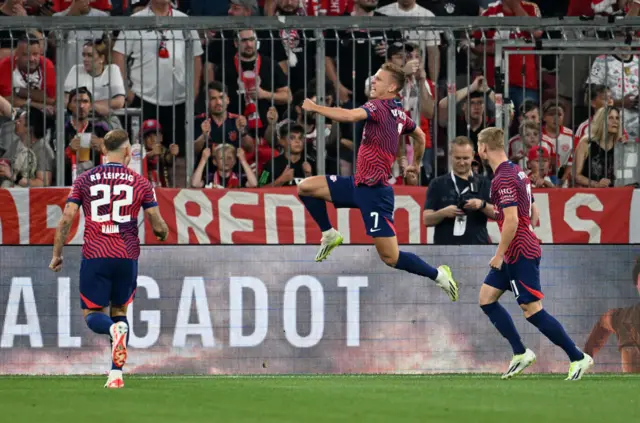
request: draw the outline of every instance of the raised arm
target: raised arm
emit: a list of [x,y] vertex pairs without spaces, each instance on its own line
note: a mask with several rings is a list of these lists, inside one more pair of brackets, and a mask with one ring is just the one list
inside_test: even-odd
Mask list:
[[317,105],[316,103],[309,99],[305,99],[302,108],[306,111],[314,112],[324,116],[334,121],[345,123],[352,123],[368,119],[367,112],[362,108],[350,109],[346,109],[338,107],[330,107]]

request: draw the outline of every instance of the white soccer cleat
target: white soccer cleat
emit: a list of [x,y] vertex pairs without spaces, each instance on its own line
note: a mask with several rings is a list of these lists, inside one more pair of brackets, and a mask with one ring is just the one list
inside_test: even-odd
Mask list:
[[111,370],[109,373],[108,379],[104,386],[106,388],[113,389],[117,389],[124,388],[124,383],[122,374],[122,370]]
[[525,354],[514,355],[510,363],[508,370],[500,377],[503,379],[509,379],[514,377],[518,375],[524,371],[528,367],[534,364],[536,360],[536,355],[530,349],[526,349]]
[[458,286],[456,282],[453,278],[451,271],[449,267],[445,265],[438,266],[438,275],[436,278],[436,285],[445,291],[451,300],[455,302],[458,298]]
[[117,367],[122,368],[126,362],[127,358],[127,350],[126,341],[128,330],[128,325],[123,322],[116,322],[110,328],[110,333],[112,344],[112,361]]
[[334,229],[332,229],[323,234],[321,241],[321,245],[319,250],[315,258],[315,261],[318,262],[324,261],[335,248],[342,244],[343,240],[343,236],[339,232]]
[[569,369],[568,376],[565,380],[580,380],[585,373],[594,365],[594,361],[592,357],[585,353],[582,360],[572,362]]

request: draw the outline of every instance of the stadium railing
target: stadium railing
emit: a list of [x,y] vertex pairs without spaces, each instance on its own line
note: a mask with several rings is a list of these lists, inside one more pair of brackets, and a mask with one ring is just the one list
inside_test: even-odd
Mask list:
[[[549,99],[565,107],[563,126],[575,131],[583,120],[590,119],[595,111],[584,103],[585,90],[589,98],[592,86],[585,86],[586,78],[598,55],[628,54],[640,44],[628,29],[639,26],[639,19],[605,20],[510,18],[372,18],[290,17],[278,19],[262,17],[240,18],[84,18],[62,17],[53,19],[27,17],[10,19],[2,25],[11,35],[8,57],[14,57],[20,34],[26,30],[47,34],[41,41],[44,55],[54,59],[56,72],[56,99],[45,89],[41,101],[49,118],[45,126],[50,131],[47,140],[55,151],[55,171],[53,178],[57,186],[69,185],[69,164],[65,155],[69,114],[65,97],[65,83],[72,65],[77,64],[75,86],[79,85],[82,53],[85,41],[103,38],[111,46],[119,39],[134,50],[171,48],[171,38],[176,36],[186,40],[182,57],[170,56],[174,80],[169,112],[163,113],[159,109],[169,107],[156,95],[155,114],[152,100],[126,104],[121,108],[104,114],[109,127],[120,124],[129,131],[133,140],[139,140],[142,121],[156,116],[172,134],[165,133],[165,140],[184,137],[181,154],[185,158],[170,161],[171,177],[157,183],[171,186],[190,187],[199,156],[194,150],[196,115],[210,116],[206,89],[211,80],[218,80],[228,87],[238,85],[229,77],[227,69],[233,70],[235,32],[247,27],[259,32],[260,49],[270,60],[271,88],[284,73],[286,87],[299,87],[301,98],[290,88],[290,101],[276,101],[273,95],[259,103],[260,116],[265,120],[269,106],[278,108],[278,126],[264,122],[249,131],[254,157],[253,170],[259,180],[262,161],[273,162],[279,150],[287,150],[287,146],[278,147],[278,128],[296,123],[296,101],[315,94],[319,103],[343,98],[345,107],[357,107],[367,100],[363,81],[374,73],[382,59],[391,59],[389,48],[394,48],[409,61],[413,45],[421,52],[427,76],[432,82],[429,117],[430,146],[426,152],[420,184],[447,170],[449,142],[459,135],[477,136],[477,126],[469,123],[462,110],[471,110],[473,93],[461,93],[460,88],[471,87],[478,76],[486,76],[487,87],[480,89],[484,103],[480,127],[496,125],[505,129],[505,141],[517,133],[519,115],[518,106],[528,97],[540,104]],[[357,125],[317,131],[326,125],[324,117],[303,115],[299,121],[307,131],[303,157],[316,163],[315,173],[353,173],[361,130]],[[616,186],[640,183],[638,152],[636,142],[617,143],[615,164],[605,161],[604,167],[616,166]],[[543,136],[547,128],[542,117],[539,123],[539,143],[566,159],[555,167],[555,175],[560,181],[572,158],[577,141],[569,133]],[[158,52],[155,66],[130,67],[137,59],[134,53],[124,65],[128,70],[140,72],[136,79],[144,86],[145,77],[163,87],[172,82],[158,72],[160,60],[167,60]],[[622,116],[626,133],[635,141],[640,130],[639,103],[635,101]],[[628,75],[627,81],[612,92],[615,102],[621,101],[627,94],[638,95],[638,76]],[[351,78],[334,85],[334,92],[327,91],[325,84],[335,82],[335,76],[327,72],[326,59],[337,48],[335,70],[338,76],[352,74]],[[24,91],[15,91],[15,75],[7,99],[14,105],[24,105],[17,97],[30,98],[35,86],[27,85]],[[244,103],[244,93],[230,92],[231,106]],[[194,61],[180,59],[193,56],[201,46],[203,50],[200,69]],[[5,140],[5,155],[11,155],[16,140]],[[112,63],[115,55],[110,47],[106,49],[106,63]],[[223,140],[206,140],[206,146],[228,142],[226,134]],[[612,78],[606,61],[603,83]],[[211,165],[207,161],[203,179],[206,185]],[[372,47],[362,55],[362,42],[370,42]],[[419,97],[412,107],[420,112],[423,105]],[[251,115],[237,106],[229,112]],[[91,154],[93,163],[100,159],[95,148]],[[271,173],[265,182],[274,182],[278,176]],[[565,185],[575,185],[575,172]],[[123,82],[127,94],[131,83],[126,78]],[[386,49],[374,48],[384,40]],[[408,147],[402,153],[410,157],[412,150]],[[76,57],[76,63],[69,63],[69,56]],[[221,133],[229,134],[224,122]],[[521,71],[513,73],[522,60]],[[47,80],[46,66],[41,77]],[[27,50],[35,48],[33,43],[28,43]],[[100,115],[92,104],[93,115]],[[88,88],[95,94],[96,86]]]

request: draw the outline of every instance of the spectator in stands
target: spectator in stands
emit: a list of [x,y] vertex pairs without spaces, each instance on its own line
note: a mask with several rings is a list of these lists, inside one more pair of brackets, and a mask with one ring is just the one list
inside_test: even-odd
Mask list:
[[[406,31],[403,35],[404,39],[409,40],[416,44],[419,48],[420,57],[427,57],[427,73],[431,81],[438,81],[440,66],[440,51],[439,49],[441,33],[437,31],[411,30],[413,31]],[[388,16],[417,18],[424,17],[435,17],[434,13],[427,9],[417,4],[416,0],[399,0],[396,2],[380,8],[377,11],[382,14]]]
[[[183,155],[185,150],[185,127],[180,123],[185,121],[186,80],[186,60],[194,60],[194,92],[198,94],[201,77],[201,56],[203,52],[197,31],[191,30],[193,58],[185,58],[186,50],[186,43],[182,29],[173,31],[142,31],[124,31],[120,33],[113,50],[113,62],[120,68],[124,81],[130,82],[130,90],[127,96],[130,107],[142,107],[142,119],[156,119],[162,122],[164,126],[163,142],[166,147],[174,143],[179,145],[180,154]],[[151,0],[148,7],[131,17],[170,17],[181,18],[187,15],[171,7],[170,0]],[[181,176],[186,170],[184,160],[177,159],[176,163],[177,171]],[[131,66],[127,66],[130,60]],[[139,41],[142,36],[143,42]]]
[[[108,12],[112,9],[111,0],[82,0],[85,2],[91,7],[101,11]],[[68,7],[75,1],[73,0],[53,0],[54,6],[54,10],[59,12],[69,8]]]
[[[0,59],[8,57],[13,54],[13,50],[16,46],[16,41],[19,36],[20,38],[20,33],[16,31],[6,30],[0,30]],[[26,0],[5,0],[3,4],[0,7],[0,17],[21,16],[27,16],[27,12],[24,6]]]
[[[351,30],[347,31],[326,31],[325,35],[326,51],[326,60],[325,64],[327,78],[331,80],[338,89],[338,97],[335,102],[342,105],[350,101],[353,106],[364,104],[367,100],[364,89],[366,79],[377,71],[387,58],[387,46],[398,41],[402,41],[402,35],[396,31],[381,31],[377,30],[367,31]],[[352,16],[384,16],[376,11],[378,0],[355,0]]]
[[146,153],[143,162],[143,174],[151,182],[154,187],[164,187],[175,186],[175,182],[169,172],[172,169],[175,157],[179,154],[179,148],[177,144],[171,144],[168,149],[163,146],[163,134],[162,127],[157,120],[150,119],[143,122],[141,130],[141,138],[144,144]]
[[[63,57],[64,63],[57,63],[57,71],[67,75],[74,66],[84,63],[84,50],[83,46],[88,41],[92,41],[101,39],[106,36],[102,30],[78,30],[65,33],[66,37],[64,44],[56,47],[64,50]],[[69,7],[62,11],[54,14],[53,16],[101,17],[110,16],[107,12],[91,7],[89,0],[71,0]],[[105,51],[110,49],[109,45]]]
[[[274,31],[274,47],[273,58],[280,66],[288,78],[288,82],[291,92],[295,92],[305,87],[308,81],[315,77],[316,49],[315,36],[313,31],[302,31],[294,29],[286,30]],[[305,9],[300,6],[299,0],[276,0],[275,5],[275,16],[302,16],[306,15]]]
[[518,115],[519,125],[524,121],[531,121],[539,125],[540,123],[540,110],[538,105],[536,102],[529,100],[525,100],[520,106]]
[[[243,148],[237,149],[229,144],[222,144],[215,147],[215,158],[208,166],[208,175],[202,175],[204,174],[211,155],[211,148],[204,148],[201,159],[192,177],[191,183],[193,188],[254,188],[258,186],[256,176],[246,159]],[[236,165],[236,155],[244,172],[239,175],[233,171]]]
[[119,69],[116,65],[108,63],[109,47],[103,40],[88,41],[83,48],[83,63],[72,67],[66,78],[64,86],[65,94],[79,87],[86,87],[92,94],[96,113],[101,116],[109,116],[113,111],[124,108],[126,89]]
[[553,99],[546,101],[542,107],[542,118],[543,122],[542,131],[542,146],[549,150],[551,157],[555,162],[552,167],[561,178],[566,181],[569,176],[568,167],[572,161],[574,141],[572,130],[564,126],[564,107],[561,103]]
[[556,186],[553,180],[557,178],[554,176],[550,176],[550,156],[549,152],[545,147],[535,146],[528,151],[527,158],[528,169],[527,174],[531,182],[533,188],[552,188]]
[[0,94],[11,103],[14,108],[33,106],[52,115],[55,111],[54,106],[56,98],[56,71],[53,63],[42,55],[42,46],[36,35],[32,33],[23,33],[17,44],[14,57],[6,57],[0,61]]
[[[509,95],[517,111],[526,98],[538,102],[538,63],[534,55],[509,55]],[[492,3],[481,15],[487,17],[522,16],[541,17],[540,11],[536,3],[515,0],[515,1]],[[486,52],[487,56],[487,62],[483,67],[486,71],[486,75],[489,86],[495,86],[495,71],[496,67],[494,53],[495,44],[490,41],[485,42],[481,41],[482,35],[478,30],[474,35],[476,45],[473,50],[477,54],[481,56]],[[515,34],[511,34],[507,31],[487,30],[485,34],[487,40],[499,39],[505,36],[531,40],[535,35],[539,37],[540,33],[530,33],[522,30]]]
[[[466,134],[471,140],[474,146],[473,150],[477,151],[478,133],[486,128],[494,125],[494,120],[488,118],[486,110],[485,97],[494,104],[495,102],[495,94],[491,88],[487,85],[487,79],[483,76],[477,76],[470,86],[458,90],[455,94],[457,104],[461,104],[461,111],[458,115],[456,123],[456,134],[462,135]],[[438,119],[440,127],[446,127],[448,124],[448,97],[443,97],[439,103]]]
[[490,243],[487,228],[487,217],[493,218],[494,210],[490,202],[490,181],[482,175],[475,174],[472,170],[474,152],[471,140],[463,136],[459,136],[451,142],[449,154],[451,162],[451,171],[432,180],[427,191],[427,195],[423,213],[423,224],[428,227],[435,227],[434,234],[434,244],[439,245],[454,244],[477,245]]
[[590,105],[589,117],[583,122],[580,125],[576,131],[575,138],[578,141],[588,134],[587,132],[592,121],[593,117],[597,110],[607,105],[612,106],[614,102],[611,96],[611,90],[604,85],[594,84],[588,84],[585,90],[585,96],[584,103]]
[[[581,105],[583,81],[588,80],[589,72],[589,67],[591,64],[592,56],[584,54],[582,55],[560,55],[557,74],[558,84],[558,93],[562,99],[566,102],[565,106],[568,112],[571,113],[571,104],[576,105]],[[626,17],[632,17],[637,16],[640,9],[640,5],[632,0],[570,0],[568,9],[567,16],[580,16],[611,15],[615,8],[624,10],[626,5]],[[582,37],[581,31],[565,31],[563,36],[567,37],[567,44],[571,45],[572,41],[578,36]],[[566,121],[571,121],[570,115]],[[588,106],[589,102],[585,102],[584,105]],[[613,85],[608,87],[613,89]],[[617,107],[622,107],[618,103]],[[599,82],[591,81],[595,83]]]
[[258,52],[256,33],[252,30],[242,30],[237,33],[235,44],[238,51],[234,59],[225,64],[225,74],[230,97],[229,109],[234,113],[244,116],[247,120],[248,131],[251,135],[264,132],[267,112],[272,103],[278,105],[287,104],[291,98],[290,90],[287,85],[287,79],[280,67],[275,65],[271,60]]
[[228,112],[229,98],[225,87],[219,81],[214,81],[208,84],[209,117],[204,113],[200,115],[196,116],[194,134],[197,138],[194,142],[194,149],[196,154],[200,154],[204,148],[208,147],[212,144],[216,145],[225,143],[230,144],[237,148],[256,143],[247,130],[247,119],[243,116]]
[[[478,0],[423,0],[417,2],[438,17],[459,17],[464,16],[475,17],[479,16],[481,12],[480,5]],[[459,39],[456,57],[456,70],[457,80],[460,85],[466,85],[467,77],[467,70],[470,65],[468,54],[468,49],[470,45],[469,35],[463,31],[457,31],[453,34],[458,41]],[[447,77],[447,60],[440,59],[440,66],[439,77],[441,81]],[[441,57],[446,57],[446,46],[441,46]]]
[[81,173],[102,163],[102,154],[103,138],[110,129],[104,121],[94,122],[90,119],[93,99],[90,91],[85,86],[70,91],[68,105],[71,116],[65,126],[65,139],[67,146],[65,150],[65,185],[70,186]]
[[629,54],[624,55],[614,55],[600,56],[594,60],[587,83],[604,85],[610,89],[612,97],[614,101],[614,105],[620,109],[622,114],[621,118],[624,130],[626,130],[632,140],[637,142],[640,138],[640,116],[638,112],[638,100],[640,93],[639,86],[640,56]]
[[45,138],[45,115],[39,110],[35,108],[31,108],[24,110],[18,110],[15,122],[15,133],[19,140],[15,154],[11,161],[0,159],[0,176],[3,180],[1,187],[6,188],[14,186],[27,187],[45,187],[51,185],[55,164],[55,155]]
[[323,16],[343,16],[347,14],[351,14],[353,12],[354,4],[354,0],[316,0],[318,4],[318,15]]
[[[230,30],[224,30],[222,31],[210,31],[208,35],[207,53],[205,56],[206,62],[207,81],[220,80],[225,86],[229,87],[228,77],[224,75],[225,79],[223,81],[222,67],[233,62],[237,52],[235,41],[237,37],[236,31]],[[234,17],[249,17],[258,13],[258,5],[256,0],[230,0],[229,3],[228,15]],[[271,36],[269,32],[257,31],[257,37],[258,41],[263,40],[263,44],[270,44],[270,40]],[[260,46],[258,42],[255,47],[260,51]]]
[[[518,164],[523,169],[527,169],[527,160],[530,150],[535,146],[539,144],[540,139],[539,134],[540,134],[539,125],[532,120],[524,120],[520,125],[518,135],[513,137],[509,140],[508,151],[508,156],[511,161]],[[547,153],[549,150],[546,147]]]
[[259,183],[260,186],[270,186],[275,187],[291,185],[297,185],[302,179],[315,175],[315,162],[311,161],[305,160],[303,156],[304,150],[304,140],[305,130],[301,125],[285,126],[280,128],[279,144],[283,147],[283,154],[273,159],[266,162],[260,176]]
[[613,186],[615,177],[614,158],[614,150],[615,144],[623,139],[623,130],[620,120],[620,111],[615,107],[602,107],[595,114],[590,130],[590,137],[586,136],[581,139],[576,150],[575,170],[576,180],[576,185],[583,187],[604,188]]

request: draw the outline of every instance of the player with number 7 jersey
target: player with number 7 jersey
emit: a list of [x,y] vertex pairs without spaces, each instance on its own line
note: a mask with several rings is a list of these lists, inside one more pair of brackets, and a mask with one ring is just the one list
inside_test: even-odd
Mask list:
[[62,250],[75,216],[81,206],[85,217],[85,228],[79,279],[81,307],[88,327],[96,333],[110,336],[112,344],[112,358],[111,369],[105,388],[124,388],[122,369],[127,359],[127,342],[128,336],[127,307],[133,301],[137,285],[138,259],[140,252],[137,217],[141,208],[145,209],[145,215],[158,239],[165,240],[169,229],[159,213],[154,191],[149,181],[127,167],[131,157],[131,146],[126,131],[116,130],[108,133],[103,140],[108,162],[85,172],[77,178],[73,185],[56,232],[50,269],[56,272],[61,270],[63,261]]
[[304,102],[302,108],[329,118],[335,122],[351,122],[365,121],[361,145],[358,152],[355,177],[334,175],[308,177],[298,185],[298,195],[322,232],[321,244],[315,260],[321,263],[343,240],[342,235],[331,226],[326,207],[326,201],[331,201],[336,208],[358,208],[361,214],[367,234],[372,237],[380,259],[389,266],[431,279],[455,302],[458,298],[458,287],[448,266],[433,267],[413,253],[399,250],[393,220],[395,198],[393,189],[388,182],[402,135],[409,135],[414,145],[414,163],[405,169],[405,173],[419,172],[425,144],[425,134],[405,112],[397,99],[407,79],[402,68],[392,63],[385,63],[371,79],[370,101],[361,107],[352,110],[336,107],[328,107],[317,104],[308,98]]

